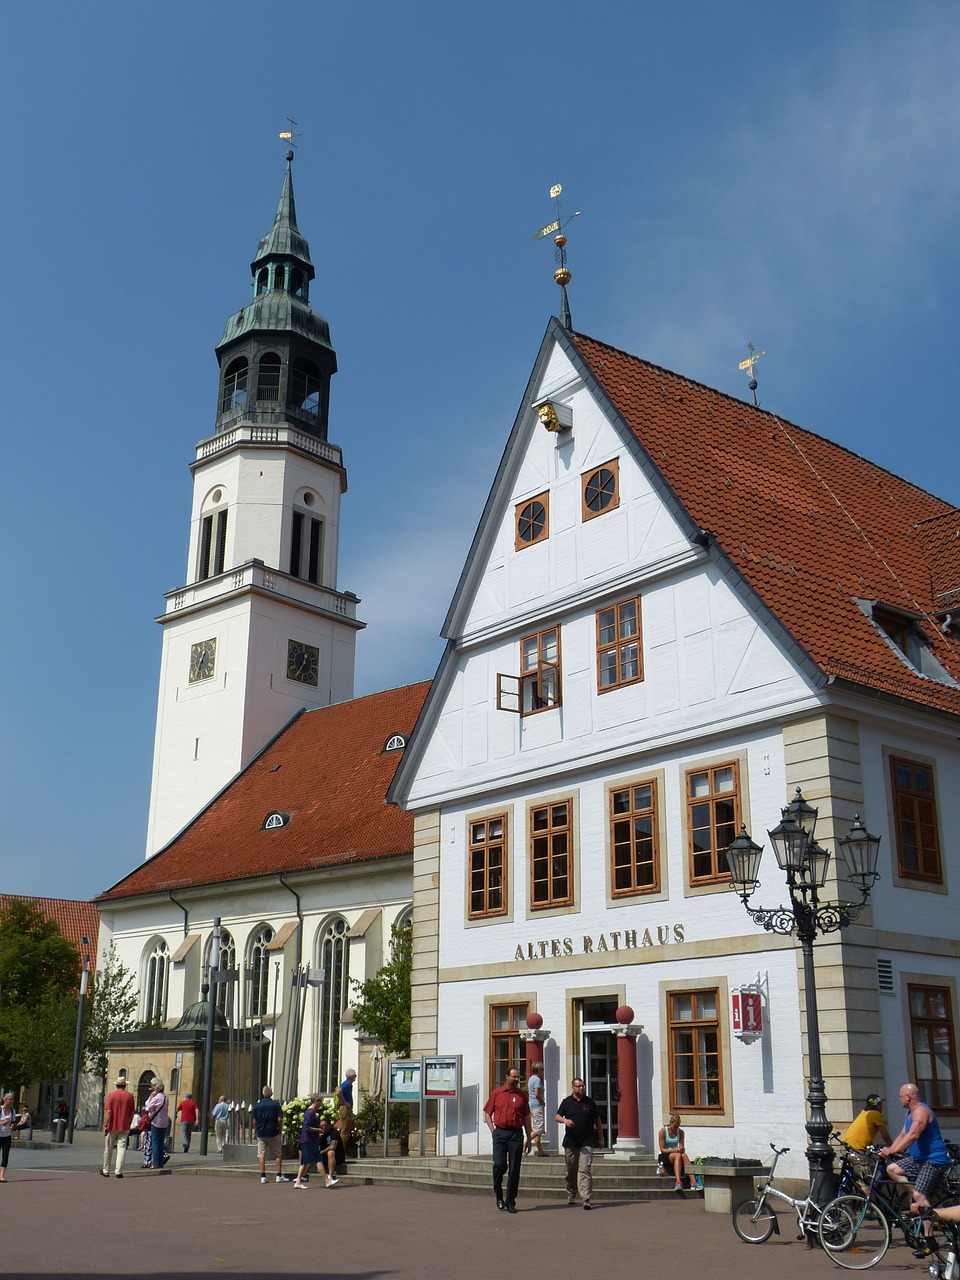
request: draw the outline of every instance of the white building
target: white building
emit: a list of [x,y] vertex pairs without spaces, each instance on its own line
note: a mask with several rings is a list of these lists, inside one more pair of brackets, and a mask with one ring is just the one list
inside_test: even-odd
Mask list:
[[[197,445],[185,585],[166,596],[147,860],[99,898],[101,957],[114,942],[120,961],[139,977],[141,1018],[157,1030],[119,1044],[111,1067],[138,1082],[160,1073],[175,1095],[200,1088],[201,1055],[180,1017],[200,1001],[206,970],[222,969],[231,979],[214,988],[228,1046],[214,1067],[214,1090],[250,1097],[268,1080],[283,1097],[315,1089],[331,1093],[346,1068],[364,1065],[350,1016],[351,981],[373,977],[387,956],[392,928],[410,911],[413,819],[383,799],[427,690],[420,684],[352,700],[357,597],[338,588],[339,514],[346,478],[340,447],[328,441],[329,385],[337,366],[327,321],[308,304],[313,268],[307,243],[297,227],[290,153],[274,224],[254,255],[252,301],[229,319],[217,350],[220,378],[214,434]],[[212,954],[216,918],[222,926],[218,955]]]
[[[817,839],[833,853],[857,812],[882,839],[879,883],[858,923],[817,943],[818,989],[829,1117],[847,1122],[874,1088],[893,1101],[902,1080],[916,1079],[947,1127],[960,1122],[956,1052],[960,963],[950,837],[960,818],[960,658],[951,607],[960,596],[960,512],[848,451],[765,412],[551,322],[442,631],[448,647],[389,796],[416,815],[414,1052],[463,1052],[469,1129],[486,1145],[477,1110],[510,1061],[523,1061],[519,1030],[532,1010],[544,1018],[548,1117],[577,1073],[606,1111],[607,1130],[616,1133],[616,1055],[609,1027],[617,1005],[630,1004],[644,1030],[638,1042],[641,1136],[649,1151],[668,1111],[681,1112],[693,1154],[760,1156],[772,1139],[792,1146],[794,1172],[803,1171],[805,1074],[804,999],[796,943],[754,926],[730,885],[724,850],[744,825],[767,848],[753,905],[776,906],[788,896],[765,837],[798,787],[819,812]],[[750,1043],[733,1035],[731,997],[750,984],[764,993],[764,1035]],[[824,897],[859,901],[833,862]]]

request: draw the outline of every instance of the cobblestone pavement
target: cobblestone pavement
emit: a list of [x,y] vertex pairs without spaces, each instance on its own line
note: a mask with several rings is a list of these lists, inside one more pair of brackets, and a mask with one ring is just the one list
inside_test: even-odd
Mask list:
[[[845,1274],[823,1255],[796,1241],[792,1223],[781,1218],[783,1235],[759,1247],[740,1243],[726,1215],[705,1214],[700,1198],[662,1202],[599,1203],[591,1213],[559,1203],[522,1200],[515,1216],[499,1212],[491,1196],[466,1196],[393,1188],[340,1185],[326,1190],[315,1175],[307,1192],[273,1182],[263,1185],[254,1171],[217,1175],[200,1160],[174,1162],[162,1173],[141,1171],[138,1158],[129,1159],[122,1186],[97,1175],[98,1141],[77,1141],[73,1150],[13,1150],[8,1184],[0,1188],[0,1270],[10,1277],[97,1276],[104,1280],[146,1275],[191,1280],[210,1275],[273,1275],[310,1280],[480,1280],[534,1273],[548,1280],[644,1276],[665,1280],[840,1280]],[[901,1245],[869,1273],[878,1280],[928,1280],[926,1268]]]

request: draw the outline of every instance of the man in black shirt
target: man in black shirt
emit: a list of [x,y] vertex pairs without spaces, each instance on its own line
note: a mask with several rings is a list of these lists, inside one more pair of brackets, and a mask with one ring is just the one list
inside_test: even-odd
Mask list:
[[586,1094],[584,1081],[576,1077],[572,1083],[572,1093],[560,1103],[555,1119],[566,1128],[562,1143],[564,1151],[566,1174],[567,1205],[575,1205],[578,1190],[584,1209],[591,1210],[592,1182],[591,1166],[595,1147],[605,1145],[601,1118],[597,1106]]

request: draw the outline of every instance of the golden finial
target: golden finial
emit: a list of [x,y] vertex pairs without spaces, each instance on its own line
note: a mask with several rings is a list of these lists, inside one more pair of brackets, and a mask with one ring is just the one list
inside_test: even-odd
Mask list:
[[749,378],[749,387],[753,395],[753,405],[758,405],[757,393],[758,384],[755,372],[755,366],[758,361],[767,352],[763,351],[757,352],[752,342],[748,342],[749,357],[738,364],[739,370],[746,372]]
[[566,264],[566,253],[567,238],[561,231],[573,218],[580,216],[580,210],[564,217],[561,212],[560,197],[562,190],[562,185],[558,183],[551,187],[549,195],[555,202],[556,217],[551,223],[541,228],[532,238],[538,240],[553,233],[558,233],[554,235],[556,269],[554,273],[554,279],[561,288],[561,321],[567,329],[571,328],[570,312],[566,294],[566,285],[570,283],[572,276]]

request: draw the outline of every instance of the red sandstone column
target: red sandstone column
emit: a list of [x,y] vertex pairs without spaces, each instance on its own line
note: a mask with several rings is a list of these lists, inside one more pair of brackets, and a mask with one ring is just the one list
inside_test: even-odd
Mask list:
[[634,1011],[630,1006],[624,1005],[618,1008],[615,1015],[618,1025],[612,1029],[617,1038],[618,1080],[619,1099],[617,1117],[618,1134],[612,1156],[623,1159],[631,1159],[644,1151],[639,1136],[639,1090],[637,1066],[637,1038],[643,1028],[633,1023]]

